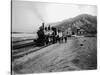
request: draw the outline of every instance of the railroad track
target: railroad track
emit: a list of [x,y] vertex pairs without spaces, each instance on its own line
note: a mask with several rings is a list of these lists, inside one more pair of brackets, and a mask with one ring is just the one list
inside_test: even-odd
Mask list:
[[21,48],[29,46],[35,45],[34,41],[32,40],[23,40],[25,41],[14,42],[16,43],[11,43],[11,46],[12,50],[20,49]]
[[36,43],[31,42],[29,43],[22,44],[16,45],[14,45],[11,51],[12,55],[12,61],[14,61],[14,60],[29,54],[33,52],[35,52],[41,49],[50,45],[51,45],[51,44],[44,46],[38,47],[34,44]]
[[23,41],[12,44],[12,51],[11,49],[12,56],[12,60],[14,60],[29,54],[33,52],[35,52],[41,49],[50,45],[52,44],[50,44],[45,46],[37,47],[33,41],[34,40],[25,40],[27,41]]

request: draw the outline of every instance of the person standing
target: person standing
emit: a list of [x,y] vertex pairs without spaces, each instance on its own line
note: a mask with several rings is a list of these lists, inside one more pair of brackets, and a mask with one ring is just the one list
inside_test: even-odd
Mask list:
[[61,31],[58,32],[59,39],[59,43],[61,43],[63,40],[63,35]]
[[68,35],[64,36],[65,42],[66,44],[67,42],[67,36]]

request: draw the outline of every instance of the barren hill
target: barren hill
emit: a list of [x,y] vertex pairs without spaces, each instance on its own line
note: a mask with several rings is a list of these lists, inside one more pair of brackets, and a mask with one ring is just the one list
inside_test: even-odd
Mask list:
[[78,28],[81,28],[85,30],[87,32],[92,33],[96,33],[97,31],[97,16],[93,16],[88,14],[83,14],[79,15],[75,17],[64,20],[56,23],[50,23],[51,26],[54,26],[59,29],[63,31],[64,31],[69,27],[71,27],[74,32],[76,32],[74,31]]

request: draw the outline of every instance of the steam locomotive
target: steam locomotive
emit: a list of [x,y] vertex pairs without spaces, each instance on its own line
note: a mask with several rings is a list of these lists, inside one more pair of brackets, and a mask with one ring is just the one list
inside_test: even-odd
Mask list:
[[[35,41],[36,45],[39,46],[49,45],[52,44],[57,43],[58,40],[59,42],[62,38],[62,34],[60,30],[56,30],[58,29],[52,26],[51,28],[50,25],[48,27],[44,27],[44,23],[42,23],[42,25],[37,32],[38,37]],[[58,36],[58,34],[59,34],[59,35]]]

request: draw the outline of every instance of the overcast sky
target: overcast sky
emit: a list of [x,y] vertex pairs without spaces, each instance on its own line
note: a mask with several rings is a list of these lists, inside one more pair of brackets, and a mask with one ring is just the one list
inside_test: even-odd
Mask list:
[[38,2],[26,1],[22,1],[12,0],[12,31],[15,32],[31,32],[36,31],[43,21],[46,23],[56,22],[66,19],[74,17],[80,14],[88,14],[95,15],[96,17],[97,13],[97,9],[96,6],[92,5],[81,5],[71,4],[67,4],[51,3]]

